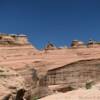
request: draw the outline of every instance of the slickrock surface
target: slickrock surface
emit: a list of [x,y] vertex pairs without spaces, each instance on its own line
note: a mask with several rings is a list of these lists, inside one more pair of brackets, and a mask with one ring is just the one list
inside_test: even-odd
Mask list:
[[68,93],[59,93],[43,98],[39,100],[100,100],[100,90],[90,89],[92,90],[86,90],[78,89],[80,90],[76,90]]
[[100,83],[99,86],[95,86],[91,89],[88,90],[84,89],[80,89],[68,92],[69,93],[56,93],[54,94],[38,100],[100,100]]
[[66,49],[68,48],[64,49],[66,48],[51,50],[44,51],[46,50],[40,51],[36,49],[31,45],[26,45],[24,46],[7,46],[9,47],[5,46],[3,47],[2,45],[0,48],[0,65],[4,65],[8,67],[12,67],[12,68],[16,69],[20,68],[25,67],[25,64],[33,64],[36,69],[41,68],[44,64],[48,66],[45,66],[45,69],[50,70],[55,68],[62,67],[64,65],[81,60],[96,59],[100,58],[100,47],[94,48],[82,48],[72,49],[70,48]]
[[42,51],[40,51],[42,52],[34,56],[38,59],[38,60],[34,62],[33,63],[37,69],[42,67],[43,65],[43,69],[45,64],[45,70],[49,70],[64,66],[65,65],[78,61],[83,60],[96,59],[100,58],[100,47],[95,47],[97,48],[80,48],[74,49],[70,48],[66,49],[68,48],[64,49],[66,48],[52,50]]
[[0,65],[10,67],[11,69],[11,67],[16,69],[21,68],[25,66],[25,64],[28,64],[32,62],[33,60],[34,62],[34,54],[38,51],[31,45],[25,45],[21,46],[3,46],[5,47],[1,46],[0,47]]

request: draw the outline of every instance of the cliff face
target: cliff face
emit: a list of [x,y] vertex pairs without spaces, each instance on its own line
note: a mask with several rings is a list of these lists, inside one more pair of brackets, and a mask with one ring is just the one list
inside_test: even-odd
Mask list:
[[100,82],[100,47],[95,47],[97,48],[92,47],[90,48],[78,48],[72,49],[74,48],[68,48],[49,50],[43,52],[40,58],[41,58],[41,61],[32,63],[35,65],[35,69],[36,69],[41,73],[43,74],[44,72],[46,75],[46,76],[43,80],[42,84],[49,85],[59,85],[59,88],[68,88],[70,86],[74,88],[77,88],[85,86],[87,82],[91,82],[92,81],[94,83]]
[[[32,62],[36,60],[34,57],[39,51],[33,46],[29,43],[26,36],[24,35],[16,35],[0,34],[0,100],[19,100],[24,96],[26,92],[24,91],[27,91],[27,93],[37,86],[37,83],[36,83],[38,79],[34,68],[33,67]],[[30,94],[31,96],[31,93]]]
[[[48,88],[45,86],[46,87],[41,87],[39,84],[40,83],[39,80],[38,74],[35,69],[33,62],[38,61],[39,61],[38,55],[41,55],[41,52],[39,51],[34,47],[30,44],[24,45],[0,45],[0,100],[8,100],[11,98],[15,98],[10,100],[20,100],[18,94],[21,90],[21,92],[27,91],[24,94],[24,96],[30,98],[36,94],[38,96],[43,96],[47,94],[48,94]],[[47,92],[43,93],[42,90],[42,88]],[[40,95],[40,91],[41,89],[41,93]],[[9,99],[7,99],[8,97]],[[18,99],[15,99],[16,98]]]
[[31,63],[34,59],[34,54],[38,52],[37,51],[32,45],[25,45],[21,46],[0,46],[0,65],[9,67],[12,68],[10,67],[17,69],[15,68],[19,69],[17,68],[21,68],[26,64]]
[[[69,48],[56,49],[52,50],[45,50],[40,53],[42,54],[38,54],[37,53],[36,58],[40,59],[36,62],[36,61],[32,63],[36,66],[37,69],[40,68],[42,69],[43,67],[43,70],[47,70],[55,69],[59,67],[61,67],[68,64],[82,60],[98,59],[100,58],[100,47],[95,47],[97,48],[90,47],[92,48],[75,48],[77,49]],[[44,68],[45,65],[45,69]]]
[[[26,81],[30,79],[30,83],[34,86],[32,87],[36,86],[34,82],[33,83],[32,75],[36,75],[34,73],[34,68],[30,67],[32,66],[32,62],[34,61],[34,57],[33,55],[38,52],[33,46],[29,44],[30,45],[25,45],[17,46],[19,45],[12,46],[8,45],[0,46],[0,100],[6,100],[7,96],[13,95],[13,97],[16,97],[17,91],[19,91],[21,89],[29,90],[30,84],[27,85]],[[34,79],[37,78],[36,76]]]
[[68,86],[75,88],[83,87],[84,86],[85,88],[86,83],[90,82],[94,82],[95,83],[100,81],[100,59],[97,59],[93,60],[84,60],[76,62],[66,65],[62,66],[62,67],[54,69],[48,71],[47,76],[44,83],[46,84],[53,85],[65,85],[65,87],[70,87]]
[[[37,50],[35,47],[30,44],[22,44],[21,45],[17,44],[11,44],[11,40],[10,43],[10,45],[7,39],[6,43],[7,42],[8,44],[3,45],[5,44],[0,45],[0,100],[2,100],[2,96],[3,98],[5,97],[10,95],[8,94],[12,94],[16,97],[17,92],[21,90],[19,89],[23,89],[27,90],[25,96],[34,95],[37,95],[41,97],[46,95],[49,93],[46,91],[50,90],[47,88],[47,85],[63,85],[64,83],[68,84],[68,85],[72,83],[78,87],[80,86],[87,81],[91,79],[98,81],[100,80],[100,76],[99,78],[100,72],[99,64],[100,62],[100,48],[99,46],[95,47],[84,47],[84,49],[81,45],[82,48],[56,48],[51,45],[50,47],[51,49],[50,50],[46,48],[45,50],[41,51]],[[81,80],[81,77],[86,78],[86,80],[79,81],[80,78]],[[22,43],[23,39],[21,36],[21,43]],[[79,84],[77,86],[77,83],[81,83]],[[98,78],[97,76],[98,73]],[[8,99],[3,99],[6,100]]]

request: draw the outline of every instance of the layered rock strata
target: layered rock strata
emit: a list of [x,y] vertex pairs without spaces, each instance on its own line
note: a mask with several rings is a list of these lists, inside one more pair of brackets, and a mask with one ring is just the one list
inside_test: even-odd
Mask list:
[[[84,84],[89,81],[98,82],[100,81],[100,65],[100,46],[95,43],[91,44],[91,43],[86,46],[85,46],[83,42],[74,42],[70,48],[58,48],[51,44],[47,46],[45,50],[40,51],[38,50],[28,42],[27,44],[27,42],[26,35],[24,39],[23,37],[25,36],[18,36],[19,38],[19,43],[17,40],[17,44],[15,43],[16,41],[10,41],[13,39],[6,37],[0,38],[3,43],[6,41],[7,44],[0,44],[0,93],[0,100],[5,99],[3,98],[10,95],[10,94],[16,97],[18,92],[21,91],[25,90],[26,92],[24,96],[26,99],[27,97],[31,98],[34,96],[42,97],[48,95],[48,91],[52,92],[48,89],[48,85],[58,85],[66,87],[69,87],[69,85],[74,88],[78,88],[86,85]],[[14,42],[15,44],[11,43]],[[93,46],[96,45],[98,46]]]

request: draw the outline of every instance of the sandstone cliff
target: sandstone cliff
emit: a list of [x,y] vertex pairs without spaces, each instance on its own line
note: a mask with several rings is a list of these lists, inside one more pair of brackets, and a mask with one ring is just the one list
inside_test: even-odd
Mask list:
[[[82,47],[83,43],[80,42],[80,44],[78,48],[74,47],[70,48],[57,48],[52,46],[54,45],[48,46],[46,46],[51,48],[49,49],[47,48],[41,51],[37,50],[34,46],[33,47],[30,43],[21,45],[17,44],[18,45],[13,44],[13,45],[4,44],[0,45],[0,91],[0,100],[10,94],[11,94],[16,97],[17,92],[21,89],[25,89],[27,91],[25,95],[26,97],[35,95],[41,97],[42,97],[49,94],[48,91],[51,91],[48,89],[48,85],[65,85],[63,84],[69,82],[68,84],[70,84],[70,81],[75,85],[79,82],[78,77],[79,79],[78,75],[81,74],[81,77],[86,78],[88,75],[88,79],[84,80],[83,80],[79,83],[85,83],[87,80],[92,79],[99,81],[100,81],[100,76],[99,78],[100,73],[99,69],[100,55],[100,46],[95,46],[97,47],[92,46],[88,47]],[[81,85],[79,84],[75,87],[79,87]],[[21,44],[23,40],[22,38],[21,42]],[[10,43],[8,41],[8,40],[6,42]],[[89,73],[89,74],[87,73],[88,71]],[[80,47],[81,44],[81,49]],[[83,74],[80,73],[82,72]],[[98,78],[97,76],[98,73]],[[70,76],[72,75],[73,77]]]

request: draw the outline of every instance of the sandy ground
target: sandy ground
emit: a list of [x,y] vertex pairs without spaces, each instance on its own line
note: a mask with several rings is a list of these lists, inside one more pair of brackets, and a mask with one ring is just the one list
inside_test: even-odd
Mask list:
[[85,90],[87,89],[80,89],[72,91],[65,93],[56,93],[54,94],[38,100],[100,100],[100,85],[97,85],[95,86],[91,89]]

